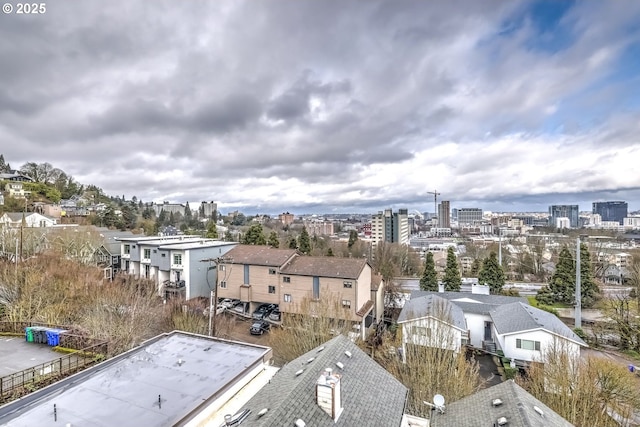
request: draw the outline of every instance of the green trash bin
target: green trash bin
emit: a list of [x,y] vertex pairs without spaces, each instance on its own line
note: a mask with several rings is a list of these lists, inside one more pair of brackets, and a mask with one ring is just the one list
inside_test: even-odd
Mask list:
[[33,342],[33,331],[31,327],[26,327],[26,340],[29,342]]

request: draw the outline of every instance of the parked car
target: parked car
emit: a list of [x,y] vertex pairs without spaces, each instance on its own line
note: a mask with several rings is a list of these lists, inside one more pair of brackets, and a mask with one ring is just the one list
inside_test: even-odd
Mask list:
[[281,313],[279,309],[277,308],[276,308],[269,314],[268,319],[274,321],[280,321],[281,319]]
[[235,306],[239,303],[240,303],[240,300],[234,299],[224,298],[226,299],[222,299],[219,303],[219,305],[222,305],[229,309],[233,308]]
[[248,303],[242,302],[241,302],[234,306],[232,310],[239,313],[244,313],[248,311]]
[[[221,304],[219,304],[216,306],[216,310],[215,314],[218,315],[224,312],[227,308],[227,307]],[[205,308],[203,314],[206,316],[208,316],[210,307],[209,308]]]
[[270,329],[270,325],[267,321],[263,320],[259,320],[261,321],[255,322],[253,323],[250,329],[250,333],[253,335],[261,335],[268,331]]
[[253,319],[258,320],[265,319],[263,318],[268,317],[271,312],[277,308],[277,304],[263,304],[256,308],[257,309],[253,312],[252,317]]

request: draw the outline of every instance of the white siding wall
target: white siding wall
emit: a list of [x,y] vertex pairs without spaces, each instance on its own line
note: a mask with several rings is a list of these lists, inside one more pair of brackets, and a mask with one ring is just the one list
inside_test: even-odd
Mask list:
[[[459,352],[461,345],[461,331],[450,326],[444,323],[431,318],[424,318],[407,322],[402,324],[403,340],[403,344],[408,343],[425,346],[445,348]],[[430,331],[430,336],[412,335],[412,329],[413,326],[428,328]]]
[[478,348],[482,348],[482,343],[484,339],[484,325],[486,321],[491,322],[491,318],[487,315],[484,315],[472,313],[465,313],[464,317],[465,317],[467,325],[470,335],[470,341],[471,345]]
[[[555,345],[560,345],[565,347],[572,357],[579,357],[580,353],[580,346],[573,342],[541,330],[534,331],[503,336],[500,340],[501,347],[506,357],[529,361],[538,361],[543,362],[543,358],[547,351]],[[540,342],[540,351],[520,349],[516,348],[516,339],[522,339]]]

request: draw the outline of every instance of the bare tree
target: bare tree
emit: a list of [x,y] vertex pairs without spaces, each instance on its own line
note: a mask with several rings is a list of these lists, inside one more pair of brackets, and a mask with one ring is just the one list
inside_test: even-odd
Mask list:
[[596,426],[609,427],[630,425],[634,412],[640,409],[640,390],[637,386],[637,379],[630,375],[626,367],[613,363],[608,359],[597,357],[578,358],[571,355],[567,348],[560,343],[556,343],[544,355],[544,363],[532,363],[528,369],[526,377],[518,377],[518,382],[533,395],[574,425],[587,427]]
[[296,305],[295,312],[303,314],[282,313],[283,319],[281,327],[272,328],[269,337],[269,343],[273,350],[276,363],[286,363],[322,344],[338,334],[344,334],[351,330],[352,322],[345,320],[351,317],[350,311],[341,305],[341,300],[337,294],[333,293],[327,289],[323,289],[319,300],[314,299],[309,295]]

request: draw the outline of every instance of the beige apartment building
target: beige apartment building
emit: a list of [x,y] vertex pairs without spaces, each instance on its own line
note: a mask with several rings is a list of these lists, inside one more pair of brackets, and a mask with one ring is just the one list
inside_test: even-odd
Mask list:
[[357,322],[363,321],[373,310],[374,304],[372,297],[372,270],[366,259],[302,256],[294,249],[277,249],[266,246],[238,245],[226,254],[224,263],[219,265],[217,294],[219,298],[234,298],[250,303],[251,310],[263,303],[278,303],[281,313],[300,313],[300,305],[307,298],[318,300],[326,296],[348,310],[349,316],[346,320]]

